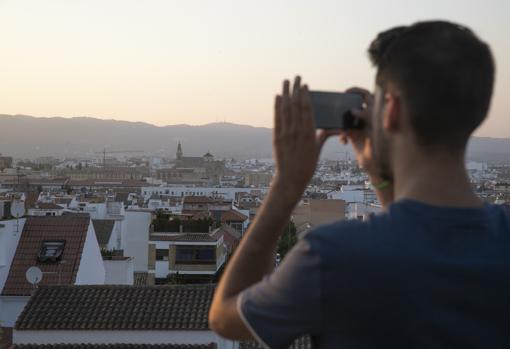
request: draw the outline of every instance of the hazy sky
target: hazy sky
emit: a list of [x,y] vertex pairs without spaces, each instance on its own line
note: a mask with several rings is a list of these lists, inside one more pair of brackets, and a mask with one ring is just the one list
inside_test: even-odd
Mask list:
[[489,119],[476,133],[481,136],[510,137],[510,34],[510,1],[429,0],[357,1],[293,1],[147,0],[61,0],[0,0],[0,113],[42,116],[92,116],[102,118],[147,122],[159,125],[184,123],[195,124],[224,121],[271,127],[273,96],[279,90],[281,79],[300,73],[312,88],[339,90],[355,85],[373,88],[373,72],[366,55],[366,46],[380,30],[425,19],[446,19],[460,22],[469,26],[491,45],[497,62],[497,82]]

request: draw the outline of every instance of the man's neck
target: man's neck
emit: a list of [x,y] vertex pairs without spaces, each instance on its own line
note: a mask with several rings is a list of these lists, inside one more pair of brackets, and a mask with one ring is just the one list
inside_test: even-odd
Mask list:
[[428,204],[438,206],[463,207],[480,207],[484,204],[472,191],[470,182],[465,169],[464,156],[451,157],[445,156],[434,156],[430,154],[422,156],[418,156],[415,154],[402,154],[401,159],[406,161],[396,161],[395,168],[394,179],[395,201],[403,199],[413,199]]

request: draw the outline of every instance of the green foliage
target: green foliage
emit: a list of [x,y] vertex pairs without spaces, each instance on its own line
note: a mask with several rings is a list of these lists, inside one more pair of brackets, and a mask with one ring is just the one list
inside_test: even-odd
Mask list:
[[108,250],[104,248],[102,249],[101,250],[101,254],[103,258],[107,258],[123,256],[123,251],[121,250],[111,249],[113,250]]
[[289,221],[284,228],[283,232],[280,236],[277,247],[277,251],[280,255],[283,260],[284,257],[297,242],[297,233],[295,225],[292,221]]
[[209,232],[209,227],[215,228],[217,225],[211,217],[200,219],[192,220],[180,220],[180,219],[164,213],[159,212],[161,213],[157,213],[156,217],[153,222],[155,232],[179,232],[181,224],[183,227],[183,232],[200,232],[205,233]]
[[182,276],[177,272],[176,273],[172,273],[167,275],[166,282],[166,284],[177,285],[186,283]]

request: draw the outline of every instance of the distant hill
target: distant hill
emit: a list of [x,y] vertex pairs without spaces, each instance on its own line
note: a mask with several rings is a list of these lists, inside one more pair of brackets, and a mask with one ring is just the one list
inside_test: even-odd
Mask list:
[[[38,118],[21,115],[0,115],[0,153],[18,158],[33,158],[44,156],[90,157],[106,148],[113,150],[143,150],[150,154],[174,158],[178,141],[181,141],[185,156],[200,156],[210,151],[217,158],[228,158],[233,157],[237,159],[260,158],[269,158],[272,154],[271,129],[228,123],[214,123],[200,126],[178,125],[159,127],[147,123],[97,119],[88,117],[64,118]],[[510,139],[480,138],[474,137],[470,143],[468,157],[473,160],[494,161],[510,161]],[[335,138],[327,142],[323,151],[323,157],[334,159],[343,159],[350,151],[350,147],[339,144]]]

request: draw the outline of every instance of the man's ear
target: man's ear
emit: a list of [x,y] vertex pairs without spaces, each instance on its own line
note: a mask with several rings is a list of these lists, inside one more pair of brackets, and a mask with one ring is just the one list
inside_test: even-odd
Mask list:
[[385,105],[383,117],[383,129],[391,133],[399,130],[401,126],[401,120],[402,114],[400,97],[397,95],[389,92],[385,94]]

